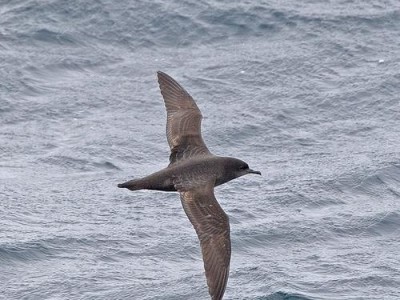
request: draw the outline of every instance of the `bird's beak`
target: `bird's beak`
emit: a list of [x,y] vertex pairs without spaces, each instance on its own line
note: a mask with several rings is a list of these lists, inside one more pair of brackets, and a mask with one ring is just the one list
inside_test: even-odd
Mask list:
[[259,171],[257,171],[250,169],[249,168],[248,173],[249,173],[261,175],[261,172]]

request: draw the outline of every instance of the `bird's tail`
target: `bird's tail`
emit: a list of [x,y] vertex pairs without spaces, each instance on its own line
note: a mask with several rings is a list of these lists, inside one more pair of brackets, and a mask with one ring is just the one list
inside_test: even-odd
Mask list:
[[135,179],[128,181],[118,185],[119,188],[126,188],[133,191],[135,190],[139,190],[145,188],[141,179]]

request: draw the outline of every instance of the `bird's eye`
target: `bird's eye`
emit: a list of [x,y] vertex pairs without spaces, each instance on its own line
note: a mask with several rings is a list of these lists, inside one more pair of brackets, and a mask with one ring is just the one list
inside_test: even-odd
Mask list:
[[239,167],[240,170],[244,170],[248,168],[248,166],[247,165],[243,165]]

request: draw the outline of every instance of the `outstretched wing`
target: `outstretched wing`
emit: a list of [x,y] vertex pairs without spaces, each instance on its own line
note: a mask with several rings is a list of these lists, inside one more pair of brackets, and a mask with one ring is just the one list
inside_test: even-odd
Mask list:
[[171,149],[170,160],[170,165],[180,160],[196,156],[211,155],[204,142],[201,135],[201,125],[202,115],[194,100],[183,87],[178,84],[175,80],[168,75],[160,71],[157,72],[159,85],[165,104],[167,112],[167,125],[166,130],[168,143]]
[[214,194],[214,183],[207,183],[209,184],[186,191],[180,192],[181,199],[183,207],[190,221],[194,227],[200,241],[203,258],[206,277],[210,295],[213,300],[218,300],[222,299],[226,286],[229,274],[229,269],[231,253],[230,230],[228,217],[217,201]]

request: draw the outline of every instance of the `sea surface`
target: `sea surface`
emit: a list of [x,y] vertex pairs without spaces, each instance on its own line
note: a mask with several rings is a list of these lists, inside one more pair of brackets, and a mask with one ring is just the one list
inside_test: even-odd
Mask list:
[[232,255],[230,276],[224,300],[400,299],[400,2],[396,0],[231,1],[225,0],[144,1],[80,0],[0,0],[0,299],[51,300],[78,299],[191,300],[209,299],[197,237],[182,208],[178,194],[149,191],[132,192],[116,188],[117,184],[158,170],[168,164],[169,150],[165,134],[166,113],[156,78],[158,69],[168,73],[184,86],[197,102],[203,113],[203,137],[214,154],[241,158],[264,175],[243,177],[216,188],[216,196],[231,220]]

